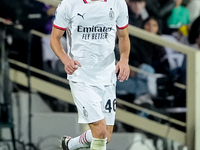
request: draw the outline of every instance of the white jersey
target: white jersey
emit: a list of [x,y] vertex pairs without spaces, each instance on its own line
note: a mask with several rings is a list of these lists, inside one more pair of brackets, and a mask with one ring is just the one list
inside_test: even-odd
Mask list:
[[67,53],[73,60],[77,60],[81,65],[72,75],[68,75],[68,79],[72,81],[78,82],[82,82],[86,84],[93,85],[110,85],[116,82],[115,67],[115,57],[114,53],[115,41],[116,32],[117,28],[122,29],[128,27],[128,15],[127,6],[125,0],[100,0],[96,1],[86,0],[63,0],[59,5],[56,12],[56,16],[53,24],[56,28],[67,31],[68,49]]

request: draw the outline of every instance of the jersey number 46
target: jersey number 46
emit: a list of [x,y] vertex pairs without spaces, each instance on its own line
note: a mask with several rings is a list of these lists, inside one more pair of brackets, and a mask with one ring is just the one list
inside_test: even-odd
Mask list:
[[113,101],[109,99],[106,104],[105,107],[105,109],[109,111],[110,113],[112,110],[113,108],[113,111],[116,111],[116,99],[113,100]]

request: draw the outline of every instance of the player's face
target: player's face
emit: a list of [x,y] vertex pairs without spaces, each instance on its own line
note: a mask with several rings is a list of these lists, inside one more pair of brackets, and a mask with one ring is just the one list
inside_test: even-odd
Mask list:
[[152,19],[151,19],[147,21],[144,26],[144,30],[145,30],[152,33],[157,34],[157,33],[159,29],[158,22],[156,20]]

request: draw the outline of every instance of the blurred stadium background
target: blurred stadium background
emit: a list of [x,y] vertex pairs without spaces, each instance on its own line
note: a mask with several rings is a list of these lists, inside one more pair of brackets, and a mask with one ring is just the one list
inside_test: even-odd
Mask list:
[[[67,134],[73,137],[78,135],[87,129],[88,125],[81,125],[77,124],[77,111],[74,105],[65,73],[61,70],[49,70],[48,66],[50,62],[44,63],[42,54],[41,38],[49,38],[49,34],[45,33],[44,27],[49,18],[45,8],[43,9],[45,5],[50,5],[55,7],[61,2],[58,0],[0,0],[0,46],[1,52],[0,97],[0,150],[24,150],[28,149],[41,150],[60,149],[58,141],[63,134]],[[187,76],[186,85],[181,84],[176,82],[170,83],[174,87],[181,89],[186,93],[186,106],[176,108],[173,104],[174,101],[169,98],[162,99],[156,101],[157,106],[149,106],[148,104],[138,105],[128,102],[127,99],[131,99],[130,95],[118,97],[117,102],[117,106],[116,123],[112,140],[107,147],[108,150],[200,150],[200,142],[200,112],[198,108],[200,96],[200,84],[198,84],[200,79],[200,52],[190,47],[177,43],[170,42],[160,38],[158,35],[153,35],[138,28],[130,25],[129,30],[130,34],[137,37],[162,46],[168,46],[186,55],[187,59]],[[130,66],[131,70],[148,75],[149,74],[137,68]],[[57,67],[63,67],[58,61]],[[163,93],[168,93],[168,89],[164,89]],[[188,1],[183,1],[183,3],[188,3]],[[158,85],[156,84],[156,90]]]

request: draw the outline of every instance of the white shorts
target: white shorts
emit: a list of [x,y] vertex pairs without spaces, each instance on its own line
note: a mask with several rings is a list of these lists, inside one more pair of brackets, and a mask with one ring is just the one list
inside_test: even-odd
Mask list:
[[71,81],[69,82],[73,98],[76,106],[78,110],[79,118],[78,123],[90,123],[105,119],[107,125],[114,125],[116,110],[116,85],[100,86],[85,85],[84,83]]

